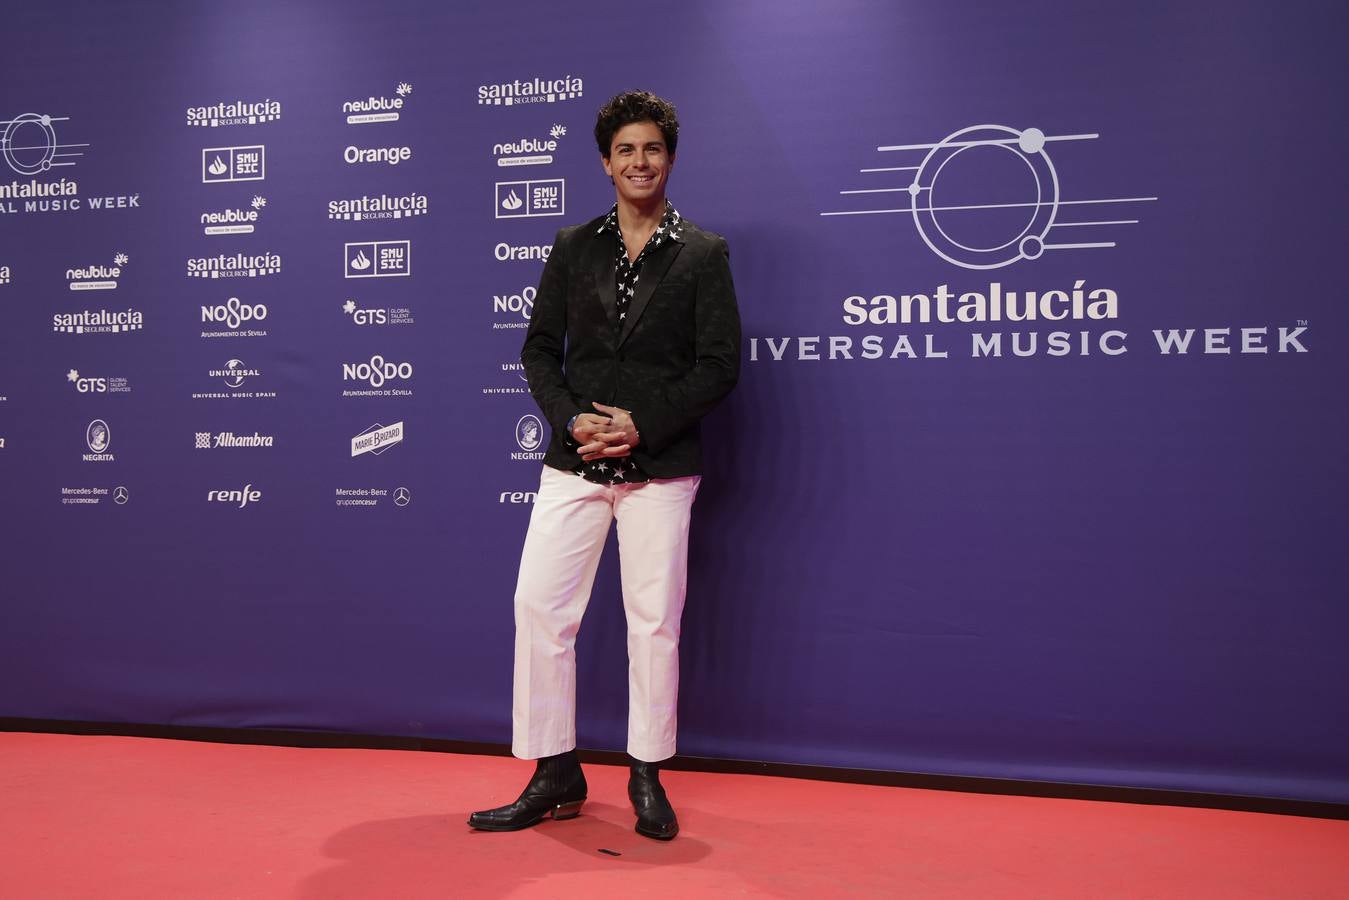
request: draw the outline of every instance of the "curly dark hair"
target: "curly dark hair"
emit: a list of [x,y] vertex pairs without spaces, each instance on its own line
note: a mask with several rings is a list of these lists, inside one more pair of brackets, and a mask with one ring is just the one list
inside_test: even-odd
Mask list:
[[675,108],[671,103],[649,92],[643,91],[629,91],[612,97],[599,111],[594,131],[595,138],[601,155],[607,160],[610,156],[613,134],[626,125],[638,122],[650,121],[662,131],[668,153],[672,156],[676,153],[679,126]]

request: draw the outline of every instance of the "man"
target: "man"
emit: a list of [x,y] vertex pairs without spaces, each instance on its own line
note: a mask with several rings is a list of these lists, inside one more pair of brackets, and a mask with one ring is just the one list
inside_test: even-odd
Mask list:
[[515,804],[471,814],[469,825],[484,830],[507,831],[577,815],[588,790],[575,753],[575,641],[611,521],[617,519],[624,606],[628,624],[630,796],[640,834],[668,841],[678,833],[677,818],[659,781],[659,764],[675,753],[679,629],[684,602],[690,511],[702,472],[699,422],[732,388],[738,379],[740,327],[725,240],[685,220],[665,198],[679,134],[675,109],[648,92],[629,92],[613,98],[600,112],[594,132],[603,167],[615,186],[616,204],[604,217],[559,231],[543,273],[521,357],[531,391],[553,431],[522,555],[515,598],[516,623],[512,751],[520,758],[537,760],[534,776]]

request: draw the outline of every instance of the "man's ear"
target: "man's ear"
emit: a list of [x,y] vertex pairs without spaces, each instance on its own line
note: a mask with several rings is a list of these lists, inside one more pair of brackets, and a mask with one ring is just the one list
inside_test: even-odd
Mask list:
[[606,175],[612,179],[611,162],[609,157],[602,154],[600,155],[602,166]]

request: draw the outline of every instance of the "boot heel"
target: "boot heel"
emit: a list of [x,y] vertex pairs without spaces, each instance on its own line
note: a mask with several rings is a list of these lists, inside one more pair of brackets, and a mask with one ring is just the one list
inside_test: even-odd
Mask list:
[[559,804],[553,808],[551,815],[554,820],[563,820],[578,817],[584,800],[578,800]]

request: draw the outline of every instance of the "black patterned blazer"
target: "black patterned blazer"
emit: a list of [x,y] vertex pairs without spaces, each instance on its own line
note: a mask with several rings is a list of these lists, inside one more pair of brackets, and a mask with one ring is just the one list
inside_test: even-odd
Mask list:
[[614,234],[599,232],[603,217],[559,231],[544,269],[521,356],[529,387],[553,432],[543,462],[558,469],[572,469],[581,462],[566,425],[577,413],[596,413],[592,401],[629,410],[641,437],[631,456],[652,479],[701,474],[700,420],[736,385],[739,373],[740,323],[725,239],[683,219],[677,236],[653,251],[644,262],[622,329],[617,328]]

